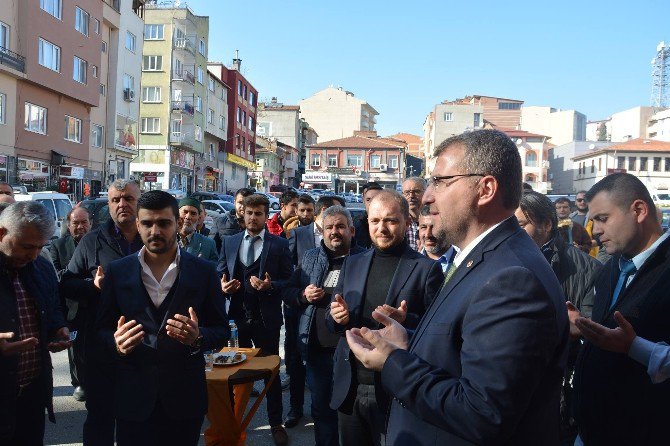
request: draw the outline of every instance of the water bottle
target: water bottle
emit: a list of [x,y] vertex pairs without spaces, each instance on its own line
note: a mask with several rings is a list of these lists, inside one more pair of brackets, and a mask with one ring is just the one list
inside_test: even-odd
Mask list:
[[229,320],[230,336],[228,343],[228,347],[229,351],[235,354],[237,353],[239,346],[238,333],[238,329],[236,324],[234,320]]

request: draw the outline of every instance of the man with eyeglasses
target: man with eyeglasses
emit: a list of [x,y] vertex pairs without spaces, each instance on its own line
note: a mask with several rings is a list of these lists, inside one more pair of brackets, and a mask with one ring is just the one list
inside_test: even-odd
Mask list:
[[408,330],[376,310],[371,316],[384,327],[380,329],[352,328],[346,332],[347,341],[356,358],[368,368],[380,372],[380,383],[393,399],[388,419],[386,445],[464,445],[485,444],[512,445],[558,445],[560,383],[566,363],[569,327],[563,292],[550,266],[528,234],[521,229],[514,213],[520,202],[522,183],[521,157],[515,143],[501,131],[479,130],[450,137],[437,147],[435,155],[437,159],[432,179],[422,201],[430,207],[436,236],[460,248],[439,292],[419,323],[410,340]]
[[402,185],[402,193],[406,200],[408,201],[410,214],[410,223],[406,234],[406,238],[410,247],[414,250],[418,250],[417,249],[419,222],[419,216],[422,203],[422,199],[426,188],[424,179],[419,177],[410,177],[405,180]]

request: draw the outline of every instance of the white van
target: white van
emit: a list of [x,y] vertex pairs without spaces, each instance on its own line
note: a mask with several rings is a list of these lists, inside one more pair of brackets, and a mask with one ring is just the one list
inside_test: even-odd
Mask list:
[[54,219],[56,227],[52,238],[58,238],[61,234],[61,228],[66,225],[65,220],[68,214],[73,207],[69,198],[66,194],[51,192],[31,192],[27,194],[17,194],[13,197],[18,201],[35,201],[39,202],[45,206]]
[[651,195],[652,199],[655,205],[659,206],[660,207],[669,207],[670,205],[670,194],[665,191],[659,191],[653,192],[652,190]]

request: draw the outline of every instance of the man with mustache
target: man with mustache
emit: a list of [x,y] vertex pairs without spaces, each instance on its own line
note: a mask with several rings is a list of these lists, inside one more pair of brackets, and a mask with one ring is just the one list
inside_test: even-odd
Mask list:
[[94,336],[86,336],[91,333],[100,301],[100,292],[107,266],[113,261],[138,252],[143,245],[136,226],[137,207],[140,191],[138,183],[133,180],[121,179],[112,183],[108,189],[108,202],[110,217],[108,221],[83,237],[77,246],[60,283],[60,290],[63,295],[78,300],[80,311],[85,308],[85,321],[77,336],[85,335],[85,355],[86,397],[87,416],[84,426],[83,440],[85,445],[113,446],[115,420],[111,403],[114,399],[115,358],[108,355],[100,354],[102,350]]
[[430,213],[430,208],[427,206],[423,206],[419,218],[419,242],[421,246],[421,253],[431,259],[439,262],[445,275],[449,268],[457,251],[455,247],[449,245],[445,238],[438,238],[434,235],[433,230],[434,225]]
[[[66,216],[67,232],[48,247],[52,261],[60,278],[64,274],[77,246],[81,240],[91,230],[90,213],[85,207],[75,207]],[[67,318],[70,329],[78,331],[78,336],[73,342],[72,347],[68,349],[68,354],[71,378],[71,382],[74,388],[73,397],[78,401],[85,401],[84,352],[85,336],[83,330],[79,336],[79,331],[85,320],[85,311],[79,312],[79,303],[68,296],[62,296],[66,306]]]
[[179,246],[190,254],[214,262],[218,262],[218,255],[214,241],[208,237],[197,232],[196,228],[199,223],[201,214],[201,204],[197,199],[191,198],[185,198],[179,201],[179,219],[178,223],[179,227],[178,237],[179,241]]
[[422,198],[426,188],[424,179],[419,177],[410,177],[405,180],[402,185],[402,193],[409,205],[410,219],[410,224],[407,231],[407,240],[409,245],[412,249],[417,250],[418,235],[419,217],[420,211],[422,207]]

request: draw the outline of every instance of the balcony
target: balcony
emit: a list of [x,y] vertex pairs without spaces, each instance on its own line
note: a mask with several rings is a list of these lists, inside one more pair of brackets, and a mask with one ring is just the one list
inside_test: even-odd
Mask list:
[[172,112],[179,112],[193,116],[194,114],[194,107],[192,103],[188,101],[172,101],[172,106],[171,108]]
[[184,50],[192,54],[195,54],[195,45],[191,39],[187,37],[183,37],[179,38],[175,37],[173,40],[173,49],[179,49]]
[[174,81],[185,82],[194,85],[195,79],[193,72],[183,66],[181,69],[174,69],[172,73],[172,80]]
[[192,149],[195,145],[195,141],[192,133],[189,133],[177,131],[172,131],[170,134],[170,145],[175,146],[188,148]]
[[25,59],[24,57],[5,48],[0,48],[0,64],[25,74]]

